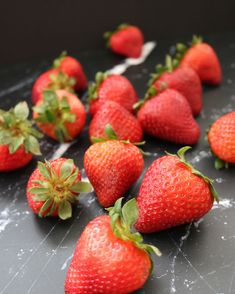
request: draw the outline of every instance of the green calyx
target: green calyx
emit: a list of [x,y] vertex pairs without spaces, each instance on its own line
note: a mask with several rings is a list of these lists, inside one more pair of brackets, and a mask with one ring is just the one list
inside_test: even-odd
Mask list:
[[89,85],[88,90],[88,99],[89,105],[94,99],[95,101],[98,97],[98,90],[103,81],[109,76],[108,73],[97,72],[95,78],[95,82],[93,82]]
[[106,46],[109,47],[109,41],[112,35],[123,29],[124,29],[130,26],[130,25],[126,23],[122,23],[124,24],[120,24],[114,31],[108,31],[103,34],[103,36],[106,41]]
[[53,68],[57,68],[56,69],[60,67],[61,63],[66,56],[67,56],[67,52],[65,51],[63,51],[53,62]]
[[41,155],[38,139],[42,137],[42,134],[35,129],[32,122],[28,118],[29,114],[29,110],[28,106],[26,102],[20,102],[13,108],[8,111],[3,111],[5,110],[0,109],[0,145],[9,145],[9,150],[10,154],[15,153],[20,147],[22,144],[24,147],[26,152],[29,152],[36,155]]
[[56,90],[63,89],[69,92],[74,93],[74,89],[73,88],[76,83],[76,79],[72,77],[70,77],[66,74],[63,72],[61,71],[57,74],[51,74],[50,77],[51,82],[48,84],[47,89],[52,90]]
[[200,171],[196,170],[191,164],[187,162],[185,158],[185,153],[192,147],[188,146],[185,146],[178,150],[177,155],[175,154],[171,154],[166,152],[166,154],[172,156],[176,156],[179,158],[180,162],[184,163],[187,167],[189,167],[192,173],[202,178],[209,186],[211,193],[213,196],[215,201],[219,203],[219,199],[218,194],[213,185],[213,183],[214,181],[208,177],[203,175]]
[[216,157],[214,165],[215,165],[215,167],[217,170],[225,168],[228,169],[229,167],[229,163],[224,161],[217,157]]
[[50,162],[46,161],[43,163],[38,161],[38,167],[40,174],[45,178],[42,180],[33,180],[32,182],[36,184],[36,185],[28,189],[29,193],[33,194],[32,199],[36,201],[44,202],[39,212],[39,216],[42,217],[53,215],[53,213],[58,209],[58,216],[64,220],[70,218],[72,215],[72,206],[71,204],[75,202],[79,193],[89,193],[92,191],[92,187],[90,183],[86,182],[78,181],[78,177],[79,169],[75,167],[74,163],[72,159],[67,159],[61,166],[59,174],[55,172]]
[[60,101],[55,91],[49,90],[45,90],[43,93],[44,98],[43,102],[39,105],[34,107],[33,109],[38,115],[36,121],[40,123],[49,123],[55,126],[55,134],[57,139],[61,142],[68,141],[72,139],[66,127],[66,123],[74,123],[76,120],[76,115],[72,113],[70,107],[68,103],[67,97],[63,97]]

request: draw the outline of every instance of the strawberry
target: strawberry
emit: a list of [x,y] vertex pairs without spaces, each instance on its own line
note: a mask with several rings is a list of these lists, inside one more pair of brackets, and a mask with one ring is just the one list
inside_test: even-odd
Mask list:
[[81,132],[85,125],[86,117],[85,109],[83,105],[77,96],[64,90],[57,90],[55,91],[49,90],[43,92],[44,98],[43,100],[39,101],[33,109],[34,113],[32,114],[37,122],[39,128],[47,135],[52,138],[61,142],[68,141],[73,139]]
[[133,113],[133,105],[137,102],[138,98],[136,93],[132,85],[128,79],[123,76],[119,75],[111,75],[104,73],[98,72],[96,75],[96,82],[90,85],[88,92],[88,99],[90,106],[90,112],[93,116],[99,108],[105,101],[110,100],[115,102],[121,105],[129,111]]
[[192,69],[188,67],[178,67],[176,61],[172,59],[169,55],[167,55],[165,65],[158,64],[156,67],[156,72],[150,76],[153,76],[149,82],[149,86],[154,86],[157,90],[161,90],[162,83],[166,83],[169,88],[176,90],[182,94],[188,101],[191,107],[193,115],[196,116],[200,113],[202,106],[202,88],[200,79],[197,73]]
[[53,216],[58,216],[64,220],[72,216],[72,208],[71,204],[75,202],[80,192],[81,193],[89,193],[93,189],[89,183],[81,181],[81,175],[79,169],[75,165],[72,159],[60,158],[54,160],[42,162],[38,162],[38,166],[34,172],[30,176],[27,186],[27,198],[29,206],[36,215],[37,213],[40,217]]
[[149,233],[163,230],[172,227],[194,221],[199,219],[207,213],[212,207],[214,199],[218,200],[218,196],[212,184],[213,181],[198,171],[185,160],[184,153],[192,147],[183,147],[178,151],[177,155],[168,154],[155,160],[148,169],[145,175],[141,185],[137,200],[139,211],[139,217],[136,226],[137,230],[144,233]]
[[136,106],[137,107],[143,104],[138,112],[137,117],[143,129],[143,131],[152,136],[165,140],[179,144],[190,144],[188,145],[196,144],[199,138],[200,134],[200,129],[197,123],[194,119],[192,115],[191,109],[185,97],[181,95],[178,91],[171,89],[167,89],[162,92],[158,94],[156,88],[150,88],[146,95],[145,100],[137,103]]
[[41,154],[38,139],[42,137],[42,136],[37,130],[32,127],[32,122],[28,118],[29,114],[29,110],[28,106],[26,102],[20,102],[13,108],[8,111],[0,109],[0,171],[9,171],[17,169],[22,167],[26,165],[30,162],[32,158],[32,154],[39,155]]
[[107,46],[114,52],[121,55],[129,57],[136,58],[140,57],[144,40],[143,34],[139,28],[135,26],[132,26],[127,24],[123,24],[118,26],[118,27],[115,31],[109,32],[104,33],[104,38],[105,38],[107,42]]
[[117,199],[123,196],[123,195],[137,180],[141,174],[144,164],[143,156],[137,147],[127,141],[118,141],[115,133],[110,125],[107,125],[105,131],[106,131],[106,135],[109,139],[107,140],[103,138],[93,138],[93,143],[98,142],[97,143],[89,147],[84,156],[84,167],[88,178],[93,186],[100,204],[104,207],[108,207],[114,204]]
[[75,83],[74,88],[77,90],[85,90],[87,87],[87,79],[82,66],[78,60],[70,56],[69,57],[65,51],[63,52],[62,52],[60,56],[54,60],[53,65],[53,67],[60,70],[66,74],[70,77],[75,79],[76,81],[76,85]]
[[125,108],[118,104],[112,101],[108,101],[102,105],[100,108],[95,114],[91,122],[89,127],[89,131],[90,139],[93,137],[105,137],[105,125],[110,124],[114,130],[119,140],[128,140],[133,143],[135,142],[139,142],[142,140],[143,134],[141,126],[137,119],[129,112]]
[[235,164],[235,112],[231,112],[222,116],[217,120],[213,124],[210,129],[208,133],[208,140],[212,151],[217,158],[215,162],[215,167],[218,169],[224,167],[228,167],[229,163]]
[[222,77],[222,72],[220,63],[216,54],[213,48],[208,44],[203,42],[202,37],[193,36],[193,39],[189,46],[180,43],[176,45],[176,50],[177,52],[176,57],[179,61],[181,68],[186,66],[191,68],[195,70],[198,74],[202,82],[209,85],[220,85]]
[[97,293],[108,294],[116,294],[131,293],[143,286],[151,273],[152,263],[151,254],[154,253],[160,256],[160,251],[152,245],[145,244],[141,235],[133,230],[133,226],[138,216],[138,212],[135,199],[130,200],[121,208],[121,198],[115,204],[115,206],[108,209],[110,216],[104,215],[100,216],[92,220],[85,228],[77,244],[69,270],[68,270],[64,286],[66,294],[93,294]]
[[43,94],[42,96],[43,91],[49,89],[53,90],[62,89],[73,93],[74,91],[74,86],[76,82],[74,78],[68,77],[68,75],[57,69],[50,69],[39,76],[35,82],[33,86],[32,93],[32,100],[34,104],[43,99]]

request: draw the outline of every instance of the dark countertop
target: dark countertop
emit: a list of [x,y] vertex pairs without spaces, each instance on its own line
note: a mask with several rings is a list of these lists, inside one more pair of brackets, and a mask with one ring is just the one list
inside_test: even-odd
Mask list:
[[[218,293],[230,294],[235,293],[235,199],[234,189],[235,168],[231,166],[229,170],[216,171],[213,166],[214,161],[204,137],[207,127],[217,118],[223,114],[235,109],[235,33],[229,33],[222,35],[211,35],[204,38],[213,45],[218,53],[223,67],[224,77],[222,85],[216,88],[205,88],[203,95],[204,108],[201,114],[197,119],[201,127],[201,140],[187,156],[196,167],[215,180],[215,185],[220,195],[221,201],[219,205],[215,205],[210,213],[198,222],[182,226],[158,233],[145,236],[146,241],[154,244],[164,253],[161,258],[154,257],[156,267],[144,288],[136,292],[141,294],[188,293],[197,294]],[[72,219],[65,221],[50,218],[40,219],[29,210],[26,199],[25,187],[30,174],[36,166],[36,158],[27,167],[18,171],[6,174],[0,174],[0,253],[1,266],[0,271],[0,293],[9,294],[20,293],[24,294],[29,293],[63,293],[63,286],[66,273],[77,241],[86,224],[97,215],[104,213],[103,209],[98,205],[94,193],[87,196],[81,196],[80,202],[74,210]],[[14,105],[17,101],[26,100],[30,101],[30,93],[33,82],[37,75],[48,66],[50,60],[40,60],[0,68],[0,108],[7,108]],[[160,42],[145,62],[140,65],[131,67],[124,73],[133,83],[140,97],[144,94],[148,75],[153,69],[156,63],[163,61],[163,57],[170,45],[174,43],[172,40]],[[105,51],[98,51],[92,53],[87,52],[78,56],[84,66],[89,79],[92,80],[96,71],[109,69],[122,60]],[[166,143],[146,136],[147,143],[145,149],[153,154],[145,159],[146,169],[155,158],[162,156],[164,149],[174,153],[180,146]],[[73,158],[84,174],[83,165],[83,153],[89,145],[87,134],[87,127],[74,144],[65,152],[64,156]],[[50,159],[60,144],[48,139],[44,138],[41,145],[44,157]],[[139,185],[138,182],[127,195],[137,196]]]

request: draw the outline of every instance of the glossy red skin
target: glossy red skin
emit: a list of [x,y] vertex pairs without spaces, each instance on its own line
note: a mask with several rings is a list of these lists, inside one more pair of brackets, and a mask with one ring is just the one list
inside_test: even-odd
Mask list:
[[[64,97],[67,97],[68,103],[70,107],[72,113],[76,115],[76,121],[73,123],[66,123],[65,125],[72,139],[74,139],[79,134],[80,134],[83,129],[85,125],[86,119],[86,114],[85,109],[82,103],[76,95],[71,93],[64,90],[57,90],[55,91],[60,100]],[[55,125],[51,123],[40,123],[38,122],[37,124],[40,130],[48,136],[55,140],[57,140],[55,133]],[[38,117],[38,114],[34,111],[33,114],[34,119]],[[41,104],[43,100],[40,100],[36,105],[36,106]]]
[[214,122],[209,131],[208,136],[208,140],[212,151],[217,157],[226,162],[235,164],[235,112],[231,112],[222,116],[217,120]]
[[97,143],[89,147],[84,156],[84,167],[87,175],[96,193],[98,200],[103,207],[110,207],[115,203],[118,198],[122,197],[127,190],[135,183],[141,174],[144,167],[144,162],[142,154],[137,147],[131,144],[125,144],[120,141],[111,140],[109,141]]
[[80,62],[76,59],[72,57],[68,56],[65,56],[61,61],[59,68],[61,70],[65,73],[70,77],[74,77],[76,80],[75,89],[78,90],[85,90],[87,87],[87,79],[82,66]]
[[[38,214],[41,208],[44,203],[44,201],[35,201],[33,198],[34,194],[28,192],[29,189],[35,186],[38,186],[38,184],[34,183],[33,180],[36,180],[49,181],[43,177],[38,168],[36,168],[30,177],[27,184],[27,198],[29,207],[30,207],[35,214]],[[68,158],[61,158],[50,161],[49,161],[53,169],[57,175],[59,175],[61,166],[67,159]],[[58,216],[58,208],[56,208],[54,212],[51,216],[56,217],[54,216]],[[78,173],[77,182],[81,181],[81,177],[80,170]],[[46,210],[44,214],[45,216],[50,209],[50,206],[47,211]],[[80,194],[75,194],[74,197],[76,197]],[[75,164],[74,167],[75,169]]]
[[140,30],[140,29],[134,26],[129,26],[129,27],[121,29],[114,33],[111,37],[109,41],[109,46],[113,52],[128,57],[136,58],[140,57],[144,40],[143,34]]
[[190,48],[188,50],[183,57],[183,58],[180,63],[180,66],[186,66],[190,67],[195,70],[198,74],[202,82],[206,84],[213,85],[218,85],[221,83],[222,77],[222,72],[220,63],[216,54],[213,48],[209,45],[205,43],[201,43],[194,45]]
[[137,117],[143,129],[143,131],[152,136],[168,141],[179,144],[192,145],[197,143],[199,139],[200,133],[200,129],[197,123],[194,119],[192,115],[191,109],[188,102],[185,97],[178,92],[172,89],[166,89],[165,91],[153,97],[149,100],[142,106],[138,112]]
[[164,156],[154,161],[148,169],[142,182],[137,200],[139,212],[139,217],[135,228],[142,233],[150,233],[159,231],[179,225],[191,222],[199,219],[207,213],[212,208],[213,202],[213,197],[208,184],[200,177],[193,174],[190,169],[175,156]]
[[102,82],[98,89],[98,97],[90,103],[90,111],[91,115],[94,115],[104,102],[109,101],[113,101],[121,105],[128,110],[128,111],[133,112],[133,106],[138,100],[138,98],[136,92],[134,88],[128,79],[123,76],[119,75],[110,75]]
[[93,118],[89,127],[89,131],[90,141],[92,137],[102,138],[107,138],[105,131],[105,125],[110,124],[114,130],[119,140],[128,140],[133,143],[136,142],[142,142],[143,134],[141,126],[138,120],[133,115],[120,105],[112,101],[107,101],[96,113]]
[[176,90],[179,92],[186,98],[190,105],[192,110],[193,115],[195,116],[199,115],[200,112],[202,108],[202,87],[200,79],[197,73],[192,69],[188,67],[180,67],[182,68],[177,68],[171,72],[167,72],[163,73],[160,77],[153,85],[159,90],[161,89],[161,82],[165,82],[169,88]]
[[97,293],[108,294],[120,294],[131,293],[143,286],[150,274],[151,264],[150,258],[146,252],[138,248],[130,241],[124,241],[116,237],[111,229],[109,216],[102,215],[96,218],[87,225],[80,238],[77,244],[72,261],[67,274],[65,282],[65,294],[93,294]]
[[22,145],[18,148],[16,152],[12,154],[9,153],[9,145],[0,145],[0,172],[6,172],[18,169],[23,167],[27,165],[32,159],[32,154],[26,152],[24,146]]

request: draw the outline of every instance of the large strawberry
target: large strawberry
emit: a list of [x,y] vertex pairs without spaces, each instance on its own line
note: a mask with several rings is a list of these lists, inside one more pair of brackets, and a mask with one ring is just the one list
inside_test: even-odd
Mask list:
[[[191,109],[188,102],[184,96],[177,91],[172,89],[167,89],[162,92],[158,94],[156,88],[150,88],[150,89],[146,96],[145,101],[138,102],[138,106],[141,106],[138,112],[137,117],[143,129],[143,131],[152,136],[165,140],[179,144],[187,144],[189,145],[196,144],[198,140],[200,135],[200,131],[199,127],[197,123],[193,118]],[[141,103],[145,103],[142,106],[141,105]]]
[[205,176],[200,172],[198,171],[185,160],[184,154],[191,147],[183,147],[178,151],[177,155],[168,154],[155,160],[148,169],[143,179],[137,199],[139,211],[139,217],[135,227],[141,232],[149,233],[158,231],[197,220],[206,214],[211,208],[215,198],[218,202],[218,196],[212,184],[212,180]]
[[210,129],[208,133],[208,140],[212,151],[217,157],[215,164],[216,168],[228,167],[229,163],[235,164],[235,112],[231,112],[222,116],[217,120],[213,124]]
[[29,110],[28,106],[26,102],[20,102],[13,108],[8,111],[0,110],[0,171],[9,171],[17,169],[22,167],[28,164],[32,158],[32,154],[38,155],[41,154],[39,145],[38,140],[42,136],[37,130],[32,127],[32,122],[28,118],[29,114]]
[[73,94],[64,90],[57,90],[55,91],[49,90],[43,92],[44,99],[38,102],[33,109],[34,113],[33,115],[37,123],[39,128],[46,134],[50,137],[61,142],[68,141],[73,139],[81,132],[85,125],[86,117],[85,109],[83,105],[76,95]]
[[89,147],[84,156],[84,167],[87,175],[90,181],[93,186],[100,204],[104,207],[108,207],[114,204],[117,199],[123,196],[126,191],[135,183],[141,174],[144,164],[143,156],[139,148],[127,141],[116,140],[116,135],[111,126],[107,124],[106,128],[106,132],[108,139],[103,138],[95,139],[93,137],[93,142],[98,142]]
[[89,127],[89,131],[90,139],[93,137],[106,137],[105,130],[105,125],[110,124],[114,130],[119,140],[128,140],[133,143],[135,142],[139,142],[142,140],[143,134],[141,126],[137,119],[129,112],[125,108],[118,104],[112,101],[107,101],[100,108],[96,113],[93,118],[91,122]]
[[191,68],[195,70],[198,74],[202,82],[206,84],[212,85],[216,85],[220,84],[222,77],[222,72],[220,63],[218,58],[213,48],[208,44],[204,42],[201,37],[193,36],[192,42],[187,46],[180,43],[176,45],[176,57],[182,67],[186,66]]
[[153,74],[151,74],[151,79],[149,82],[149,87],[154,86],[161,91],[162,83],[166,83],[169,88],[176,90],[182,94],[188,101],[191,107],[193,115],[197,116],[200,112],[202,107],[202,88],[200,79],[198,75],[192,68],[186,67],[178,67],[176,60],[174,60],[167,54],[165,65],[158,64],[156,67],[156,72]]
[[86,193],[91,192],[92,188],[88,182],[81,182],[81,175],[79,169],[75,165],[72,159],[60,158],[55,160],[42,162],[38,162],[38,166],[29,179],[27,186],[27,197],[28,203],[33,212],[41,217],[50,216],[58,216],[64,220],[72,216],[72,208],[71,204],[77,200],[79,193]]
[[127,24],[123,24],[118,26],[118,27],[115,31],[109,32],[104,33],[104,37],[107,41],[107,46],[115,53],[129,57],[137,58],[140,57],[144,40],[143,34],[139,28],[135,26],[132,26]]
[[132,112],[133,110],[133,105],[137,102],[138,98],[136,93],[132,85],[128,79],[123,76],[119,75],[111,75],[104,73],[98,72],[96,75],[96,82],[90,85],[88,92],[88,99],[90,106],[90,113],[93,115],[105,101],[110,100],[115,102],[121,105],[129,111]]
[[80,90],[85,90],[87,87],[87,79],[82,66],[80,62],[76,59],[70,56],[69,57],[65,51],[63,52],[62,52],[60,56],[54,60],[53,65],[53,67],[60,70],[66,74],[70,77],[75,78],[76,82],[75,86],[75,89]]
[[65,294],[93,294],[97,293],[108,294],[118,294],[131,293],[143,286],[151,273],[152,263],[150,254],[154,253],[160,256],[161,254],[157,248],[149,244],[145,244],[141,235],[137,232],[132,230],[138,216],[138,212],[135,199],[130,200],[121,208],[121,198],[116,202],[114,207],[109,208],[109,216],[103,215],[92,220],[85,228],[77,244],[65,281]]

